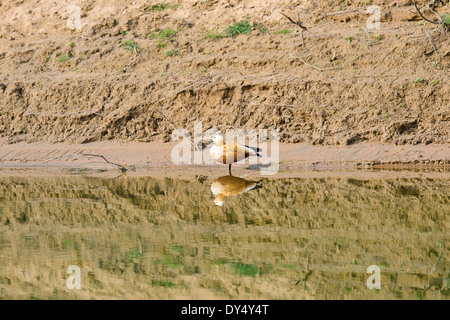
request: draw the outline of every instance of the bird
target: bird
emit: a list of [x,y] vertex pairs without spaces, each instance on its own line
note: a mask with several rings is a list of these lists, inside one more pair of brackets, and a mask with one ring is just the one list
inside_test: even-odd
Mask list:
[[236,143],[232,144],[224,144],[222,135],[216,135],[211,139],[214,144],[210,151],[210,155],[215,161],[230,165],[229,166],[229,173],[231,176],[231,166],[232,164],[248,157],[253,156],[262,157],[259,153],[263,149],[241,145]]
[[217,206],[222,206],[224,202],[224,197],[235,196],[242,194],[254,189],[261,187],[259,181],[250,181],[237,177],[230,175],[217,178],[211,185],[211,191],[215,197],[214,202]]

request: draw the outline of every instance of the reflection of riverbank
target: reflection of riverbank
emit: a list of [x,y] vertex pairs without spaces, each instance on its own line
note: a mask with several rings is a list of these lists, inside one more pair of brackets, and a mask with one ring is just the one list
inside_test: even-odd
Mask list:
[[[448,288],[438,291],[436,286],[424,291],[435,279],[444,277],[449,261],[449,251],[446,245],[447,238],[450,186],[447,179],[409,178],[394,179],[335,177],[299,179],[261,179],[262,188],[226,198],[224,206],[218,208],[211,199],[211,185],[217,179],[169,179],[137,178],[117,179],[71,176],[27,178],[0,175],[0,292],[4,298],[100,298],[203,299],[212,298],[235,299],[299,299],[303,298],[348,299],[449,299]],[[65,286],[66,268],[70,265],[79,265],[82,273],[82,289],[69,291]],[[367,268],[370,264],[381,267],[382,290],[373,291],[366,288]],[[304,286],[299,280],[304,279],[308,256],[310,273]]]

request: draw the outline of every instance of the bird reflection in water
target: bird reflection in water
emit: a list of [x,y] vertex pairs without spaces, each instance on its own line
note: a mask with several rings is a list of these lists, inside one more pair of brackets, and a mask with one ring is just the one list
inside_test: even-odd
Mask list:
[[217,178],[211,185],[211,191],[215,197],[214,202],[217,206],[222,206],[224,203],[224,198],[231,196],[237,196],[244,193],[257,188],[260,188],[260,181],[249,181],[242,178],[237,177],[230,175]]

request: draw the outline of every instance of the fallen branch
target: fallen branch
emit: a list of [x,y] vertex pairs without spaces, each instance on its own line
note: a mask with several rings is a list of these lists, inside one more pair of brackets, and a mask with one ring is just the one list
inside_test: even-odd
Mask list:
[[419,14],[422,18],[424,20],[433,24],[444,25],[444,26],[448,26],[448,24],[444,22],[441,16],[433,9],[432,10],[429,6],[428,9],[432,12],[433,12],[439,17],[440,21],[433,21],[426,18],[421,12],[418,8],[415,0],[413,0],[413,1],[415,8]]
[[301,33],[302,43],[304,47],[305,45],[303,33],[304,31],[308,31],[310,32],[306,27],[302,25],[301,21],[299,19],[299,10],[297,13],[297,21],[295,21],[283,13],[280,13],[284,16],[292,23],[298,26],[301,30]]
[[430,41],[434,49],[435,54],[437,54],[437,50],[435,45],[431,36],[427,31],[426,34],[428,37],[428,38]]
[[67,154],[63,155],[50,159],[43,161],[43,163],[46,163],[55,160],[65,157],[81,156],[94,157],[99,157],[103,159],[109,164],[115,165],[116,166],[123,172],[127,172],[128,170],[128,168],[126,166],[115,163],[108,160],[103,156],[101,155],[93,154],[81,153],[77,153],[75,154]]

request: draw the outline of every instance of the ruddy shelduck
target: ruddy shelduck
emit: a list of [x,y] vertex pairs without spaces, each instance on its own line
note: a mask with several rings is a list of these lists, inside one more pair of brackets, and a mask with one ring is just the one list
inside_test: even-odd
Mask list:
[[213,159],[218,162],[229,165],[229,173],[231,176],[231,166],[232,164],[251,156],[255,156],[262,157],[258,152],[262,150],[259,148],[252,147],[241,145],[236,143],[232,144],[223,144],[223,138],[221,135],[217,135],[212,138],[212,141],[214,144],[210,151],[210,154]]

